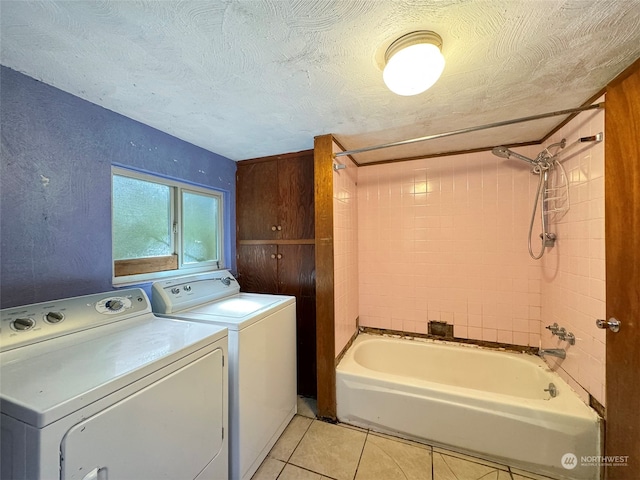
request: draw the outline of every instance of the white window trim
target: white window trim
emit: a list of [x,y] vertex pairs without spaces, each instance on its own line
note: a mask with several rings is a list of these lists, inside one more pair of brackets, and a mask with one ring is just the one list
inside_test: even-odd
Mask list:
[[[214,271],[226,268],[225,263],[225,237],[224,222],[225,206],[223,192],[212,188],[203,187],[187,182],[175,180],[164,176],[143,173],[136,170],[112,166],[111,179],[111,196],[113,191],[113,176],[118,175],[151,182],[178,189],[171,196],[171,224],[180,223],[182,216],[182,191],[205,194],[205,195],[217,197],[220,207],[218,218],[218,262],[209,262],[205,265],[192,265],[183,263],[182,253],[182,229],[180,224],[178,228],[178,233],[172,235],[172,241],[174,252],[178,252],[178,270],[173,270],[116,277],[114,269],[113,234],[112,241],[111,264],[112,268],[112,285],[117,286],[125,286],[174,277]],[[111,224],[113,227],[113,201],[111,207]]]

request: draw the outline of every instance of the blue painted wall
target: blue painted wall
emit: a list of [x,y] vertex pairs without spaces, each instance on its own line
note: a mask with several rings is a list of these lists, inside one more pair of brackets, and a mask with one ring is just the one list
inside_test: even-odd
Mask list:
[[235,270],[235,162],[190,144],[2,66],[0,72],[1,167],[0,172],[0,308],[111,290],[112,261],[111,252],[111,165],[120,165],[223,191],[225,201],[226,265]]

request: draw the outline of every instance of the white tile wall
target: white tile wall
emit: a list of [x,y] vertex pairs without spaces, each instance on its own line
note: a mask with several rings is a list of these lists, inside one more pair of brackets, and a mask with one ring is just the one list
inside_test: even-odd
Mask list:
[[[334,244],[335,324],[335,356],[339,355],[356,330],[357,326],[359,289],[358,274],[358,219],[356,182],[357,178],[357,167],[351,160],[345,157],[341,157],[336,161],[348,167],[333,173]],[[340,151],[339,147],[334,144],[334,153]]]
[[366,326],[426,333],[428,320],[446,321],[453,324],[455,337],[469,338],[537,346],[540,339],[540,267],[528,256],[526,242],[530,212],[530,190],[535,186],[526,164],[498,158],[487,152],[364,167],[358,169],[358,191],[360,298],[360,324]]
[[557,222],[554,228],[558,236],[557,248],[551,249],[542,261],[542,277],[541,282],[543,327],[556,322],[576,335],[576,344],[572,346],[560,341],[547,330],[542,329],[542,347],[547,348],[567,348],[567,358],[563,361],[549,360],[550,364],[577,389],[581,387],[592,394],[600,403],[605,404],[605,331],[596,328],[595,319],[605,317],[604,167],[604,143],[577,143],[577,139],[604,131],[604,111],[591,111],[582,113],[550,139],[550,143],[566,137],[567,145],[561,156],[563,165],[570,181],[571,208],[564,217]]

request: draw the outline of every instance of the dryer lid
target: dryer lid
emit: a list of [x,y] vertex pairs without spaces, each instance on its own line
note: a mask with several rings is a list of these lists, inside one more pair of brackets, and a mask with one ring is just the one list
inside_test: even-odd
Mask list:
[[0,404],[3,413],[36,427],[41,428],[146,376],[198,350],[227,336],[226,328],[209,324],[196,323],[156,317],[150,314],[133,323],[115,323],[9,351],[0,354]]

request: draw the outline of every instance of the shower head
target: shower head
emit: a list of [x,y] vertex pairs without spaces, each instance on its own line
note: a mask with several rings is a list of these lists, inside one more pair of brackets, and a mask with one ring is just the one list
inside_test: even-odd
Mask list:
[[492,149],[492,153],[497,156],[503,158],[509,159],[513,157],[531,164],[532,165],[537,165],[536,161],[511,150],[503,146],[499,146]]

